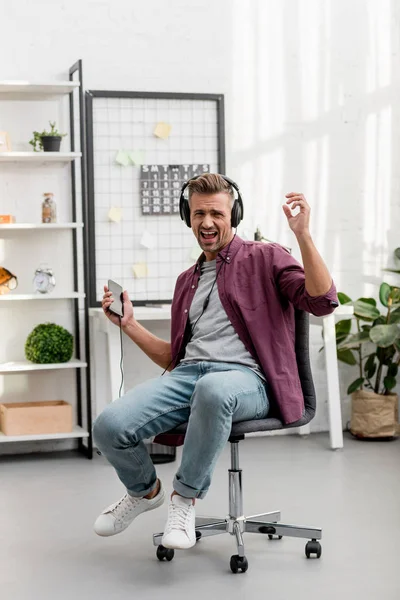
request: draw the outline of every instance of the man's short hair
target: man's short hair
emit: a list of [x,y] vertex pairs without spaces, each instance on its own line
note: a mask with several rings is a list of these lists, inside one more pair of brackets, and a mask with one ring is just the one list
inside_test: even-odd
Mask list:
[[212,173],[205,173],[188,184],[188,197],[190,202],[191,197],[194,193],[199,194],[208,194],[227,193],[231,199],[231,205],[232,207],[235,197],[232,187],[221,175]]

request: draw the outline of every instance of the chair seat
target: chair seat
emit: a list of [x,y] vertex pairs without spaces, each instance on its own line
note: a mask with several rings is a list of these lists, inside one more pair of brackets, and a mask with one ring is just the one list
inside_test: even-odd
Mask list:
[[[266,418],[268,419],[251,420],[234,423],[231,430],[231,437],[248,433],[276,430],[284,428],[282,422],[274,418]],[[168,435],[180,435],[186,433],[188,423],[183,423],[172,430],[168,431]]]
[[[240,435],[256,432],[277,430],[285,428],[279,419],[271,418],[269,419],[252,420],[234,423],[231,430],[231,436]],[[168,435],[177,435],[186,434],[188,423],[183,423],[172,430],[168,431]]]
[[[251,433],[284,429],[298,427],[305,425],[310,421],[313,415],[306,409],[304,416],[299,421],[285,426],[278,418],[271,418],[252,420],[234,423],[231,430],[231,438]],[[181,435],[186,433],[188,423],[184,423],[169,431],[168,430],[167,435]]]

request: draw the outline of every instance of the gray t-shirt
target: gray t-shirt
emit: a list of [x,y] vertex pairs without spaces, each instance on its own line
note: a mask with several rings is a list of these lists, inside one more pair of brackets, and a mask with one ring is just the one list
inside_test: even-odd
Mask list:
[[216,260],[203,262],[201,268],[201,275],[196,292],[189,311],[189,319],[192,330],[192,336],[185,350],[185,355],[181,363],[196,361],[206,361],[236,363],[246,366],[253,370],[264,380],[265,379],[259,366],[245,347],[232,325],[219,298],[217,283],[216,281],[210,296],[208,305],[200,319],[199,318],[203,310],[204,302],[209,294],[216,276]]

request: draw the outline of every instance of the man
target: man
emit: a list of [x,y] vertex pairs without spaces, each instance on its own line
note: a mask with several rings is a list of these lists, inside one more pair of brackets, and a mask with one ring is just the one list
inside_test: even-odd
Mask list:
[[[108,406],[94,423],[94,439],[99,449],[114,467],[127,492],[119,501],[104,510],[95,523],[95,532],[105,537],[124,531],[140,513],[157,508],[164,502],[165,492],[142,440],[167,431],[184,422],[188,422],[181,463],[174,479],[167,522],[161,544],[168,548],[189,548],[195,544],[195,499],[205,497],[218,456],[229,438],[232,422],[263,418],[272,413],[277,415],[286,423],[294,423],[302,417],[304,402],[297,369],[294,345],[294,307],[320,315],[329,314],[337,304],[336,290],[331,277],[311,238],[309,229],[310,207],[302,194],[289,193],[283,210],[300,247],[304,268],[281,246],[241,240],[232,229],[241,219],[241,198],[235,198],[231,181],[218,174],[205,174],[188,182],[188,200],[181,198],[181,216],[192,229],[203,252],[197,263],[178,277],[172,305],[171,343],[157,338],[135,320],[133,309],[126,290],[123,295],[124,315],[121,321],[122,330],[158,365],[169,373],[138,386]],[[109,311],[114,298],[105,286],[102,304],[105,314],[114,324],[119,325],[119,318]],[[292,208],[300,211],[293,216]]]

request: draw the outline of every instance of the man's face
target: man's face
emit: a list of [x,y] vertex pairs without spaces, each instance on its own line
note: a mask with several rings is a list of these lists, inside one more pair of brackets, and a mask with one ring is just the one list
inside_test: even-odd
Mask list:
[[200,246],[204,252],[208,261],[215,259],[219,251],[225,247],[231,240],[233,236],[231,224],[231,197],[225,192],[210,195],[194,193],[191,197],[190,204],[190,216],[192,229]]

